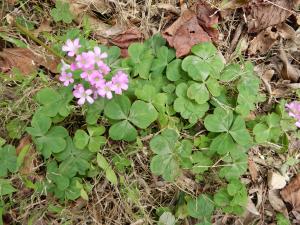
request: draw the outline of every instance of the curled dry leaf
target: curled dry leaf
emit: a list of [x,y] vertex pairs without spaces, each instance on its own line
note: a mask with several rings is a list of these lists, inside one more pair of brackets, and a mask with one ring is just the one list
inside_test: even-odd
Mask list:
[[268,195],[268,199],[270,203],[274,210],[280,212],[287,217],[288,217],[288,212],[286,207],[284,203],[279,194],[279,190],[269,190]]
[[290,203],[293,207],[293,210],[300,212],[300,174],[298,174],[280,193],[285,202],[286,202]]
[[196,44],[213,40],[217,41],[218,37],[218,31],[214,28],[218,21],[218,15],[214,14],[215,10],[211,8],[208,4],[203,1],[199,1],[190,9],[185,10],[179,18],[168,28],[163,32],[163,36],[168,42],[170,46],[176,48],[176,57],[181,57],[189,54],[191,47]]
[[130,44],[134,43],[135,42],[141,42],[144,38],[143,34],[141,33],[137,27],[131,27],[119,34],[114,38],[109,39],[109,43],[117,46],[121,48],[121,54],[124,58],[125,57],[128,55],[128,51],[127,50]]
[[270,190],[281,189],[285,187],[286,183],[285,177],[284,177],[278,173],[270,171],[268,173],[268,186]]
[[275,31],[272,27],[268,27],[267,29],[261,32],[251,41],[248,49],[248,53],[251,55],[253,55],[257,53],[264,54],[268,52],[270,48],[274,45],[279,35],[276,30]]
[[10,73],[13,67],[19,69],[22,74],[27,75],[33,73],[39,66],[43,66],[51,71],[51,72],[56,73],[57,71],[57,67],[60,62],[60,60],[59,59],[52,56],[40,55],[31,50],[35,46],[30,46],[31,49],[23,48],[7,48],[0,52],[0,72],[6,73]]
[[299,4],[299,0],[272,0],[268,1],[260,0],[252,0],[243,8],[246,15],[248,26],[248,32],[253,33],[258,32],[268,27],[281,23],[287,19],[293,12],[292,10]]
[[30,146],[29,149],[25,155],[23,162],[20,168],[19,169],[20,174],[25,175],[29,175],[33,173],[34,171],[36,159],[36,154],[35,150],[32,145],[31,138],[28,136],[26,136],[21,139],[17,148],[16,147],[16,152],[18,156],[24,148],[25,147],[28,145]]
[[251,177],[252,181],[256,182],[255,181],[257,180],[258,174],[257,167],[255,163],[252,159],[248,159],[248,164],[249,170]]
[[248,201],[247,205],[246,210],[242,218],[242,223],[243,225],[247,225],[254,224],[252,223],[260,218],[260,214],[257,209],[255,205],[251,199],[252,198],[248,197]]
[[37,29],[33,31],[34,36],[37,37],[38,37],[41,32],[50,32],[52,31],[52,27],[50,25],[50,21],[46,20],[44,20]]
[[282,68],[281,75],[284,80],[289,80],[293,82],[297,82],[300,76],[300,70],[294,67],[289,61],[286,52],[282,49],[284,48],[280,48],[280,52],[279,57],[281,60],[283,64]]

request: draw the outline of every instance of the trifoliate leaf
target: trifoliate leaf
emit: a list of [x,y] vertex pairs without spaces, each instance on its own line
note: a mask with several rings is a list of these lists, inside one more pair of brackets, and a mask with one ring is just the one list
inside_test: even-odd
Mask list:
[[183,72],[181,68],[182,60],[180,59],[176,59],[174,60],[167,65],[166,75],[168,79],[168,80],[172,81],[176,81],[180,79]]
[[104,110],[104,114],[109,118],[115,120],[127,119],[129,112],[131,104],[129,99],[127,96],[123,95],[119,96],[117,96],[107,103]]
[[210,42],[205,42],[198,44],[192,47],[191,52],[196,55],[203,59],[207,59],[214,56],[217,52],[217,50],[215,46]]
[[218,107],[218,108],[215,109],[213,114],[206,116],[205,120],[204,121],[205,128],[209,131],[214,132],[228,132],[232,123],[233,119],[233,114],[231,110],[226,110]]
[[190,85],[187,91],[187,95],[189,99],[195,100],[198,104],[202,104],[206,103],[209,99],[210,98],[209,93],[204,83],[192,83],[194,84]]
[[66,2],[62,2],[61,0],[57,0],[56,3],[56,7],[51,10],[50,13],[56,23],[57,22],[62,21],[66,23],[71,23],[74,17],[73,16],[70,11],[69,6],[70,5]]
[[129,142],[135,140],[137,136],[137,131],[128,121],[124,120],[125,121],[118,122],[112,125],[109,130],[109,137],[113,139],[114,140],[124,140]]
[[0,147],[0,177],[6,177],[8,173],[9,172],[13,173],[17,171],[17,162],[16,149],[11,145],[6,145],[2,147]]
[[212,200],[206,195],[204,194],[202,194],[195,199],[193,199],[189,200],[187,204],[187,211],[189,215],[195,218],[201,219],[202,220],[207,219],[209,220],[214,210],[214,204]]
[[84,131],[79,129],[77,130],[76,130],[74,138],[74,142],[75,146],[79,149],[84,149],[87,145],[89,141],[89,135]]

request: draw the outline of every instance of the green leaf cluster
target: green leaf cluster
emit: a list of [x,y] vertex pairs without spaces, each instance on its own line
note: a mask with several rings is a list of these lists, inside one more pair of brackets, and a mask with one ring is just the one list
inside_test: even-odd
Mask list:
[[247,195],[247,191],[245,185],[235,178],[234,180],[231,180],[227,186],[220,189],[218,191],[214,196],[214,200],[215,204],[225,212],[228,213],[232,213],[238,215],[242,215],[247,204],[248,199]]
[[137,130],[133,125],[137,126],[138,128],[145,129],[151,125],[157,118],[158,114],[156,110],[152,104],[140,100],[136,100],[131,106],[131,102],[129,98],[123,95],[116,97],[106,104],[104,111],[105,116],[114,121],[113,125],[109,128],[109,136],[114,140],[120,140],[131,141],[135,140],[138,134]]
[[74,18],[74,17],[70,11],[70,7],[68,3],[60,0],[57,0],[55,6],[55,8],[51,9],[50,13],[55,22],[59,22],[61,21],[68,24],[69,23],[71,23]]

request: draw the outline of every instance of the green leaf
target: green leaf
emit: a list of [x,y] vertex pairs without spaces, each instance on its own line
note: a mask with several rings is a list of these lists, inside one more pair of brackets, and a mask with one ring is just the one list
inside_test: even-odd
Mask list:
[[24,161],[25,157],[29,150],[31,146],[29,145],[31,144],[28,144],[24,146],[20,151],[17,157],[17,168],[19,169],[22,165]]
[[174,110],[177,112],[181,114],[181,115],[184,119],[188,119],[191,124],[193,124],[195,123],[204,116],[206,112],[209,108],[209,106],[207,103],[203,104],[199,104],[195,103],[188,99],[183,97],[178,97],[174,102]]
[[166,75],[168,79],[168,80],[173,81],[178,81],[181,77],[181,75],[183,72],[181,68],[182,60],[180,59],[176,59],[174,60],[167,65]]
[[235,144],[231,136],[227,133],[223,133],[214,138],[212,142],[211,141],[210,149],[212,152],[216,152],[221,155],[224,155],[231,151],[234,147],[235,149]]
[[106,177],[113,185],[117,185],[118,184],[118,180],[116,175],[114,171],[110,168],[108,168],[105,173],[106,173]]
[[65,23],[71,23],[74,17],[73,16],[70,11],[69,6],[70,5],[66,2],[62,2],[61,0],[57,0],[56,3],[56,8],[52,9],[51,9],[50,13],[55,22],[63,21]]
[[132,104],[132,105],[128,119],[130,121],[135,125],[140,128],[145,129],[152,123],[157,119],[158,115],[157,111],[155,109],[151,103],[146,103],[142,101],[138,100]]
[[75,146],[71,138],[72,137],[67,137],[66,141],[67,145],[65,149],[62,152],[54,154],[55,158],[59,161],[62,161],[59,167],[60,174],[62,174],[70,178],[76,176],[76,174],[85,175],[85,174],[90,167],[90,161],[92,158],[94,154],[89,151],[86,149],[81,150],[75,147]]
[[218,82],[218,81],[213,78],[209,78],[206,82],[206,85],[209,91],[214,97],[218,97],[221,93],[221,88]]
[[76,130],[74,138],[74,142],[75,146],[79,149],[84,149],[87,145],[89,141],[89,135],[84,131],[80,129]]
[[157,92],[155,87],[151,85],[147,84],[145,85],[140,89],[136,89],[135,91],[135,95],[136,95],[138,99],[148,102],[151,102],[154,97],[155,96]]
[[205,42],[198,44],[192,47],[191,52],[196,55],[203,59],[207,59],[214,56],[217,52],[217,50],[215,46],[210,42]]
[[0,196],[9,195],[7,194],[12,194],[12,193],[17,191],[11,184],[10,180],[4,179],[0,179]]
[[214,132],[228,132],[232,123],[233,119],[233,114],[231,110],[225,110],[221,108],[215,108],[214,113],[214,114],[206,116],[205,120],[204,121],[205,128],[209,131]]
[[188,56],[183,60],[182,65],[182,69],[187,72],[188,72],[188,74],[192,79],[196,81],[200,81],[204,82],[207,79],[211,72],[211,68],[208,63],[207,63],[198,57],[194,56]]
[[102,136],[97,136],[93,137],[90,137],[88,145],[88,149],[92,152],[96,152],[100,150],[101,146],[105,145],[106,141],[106,138]]
[[269,138],[270,133],[270,129],[263,123],[259,123],[255,125],[253,129],[253,132],[255,136],[255,139],[257,143],[261,143],[266,142]]
[[277,213],[276,216],[277,225],[291,225],[291,224],[288,218],[287,218],[281,213]]
[[92,104],[87,104],[88,108],[86,116],[86,120],[88,124],[92,125],[96,124],[98,119],[99,119],[101,113],[104,109],[104,103],[105,103],[103,98],[99,98]]
[[214,211],[214,206],[213,202],[207,195],[203,194],[200,194],[196,199],[192,199],[187,202],[187,211],[190,216],[196,218],[203,220],[206,219],[210,220],[210,218],[212,214]]
[[129,112],[131,104],[129,99],[128,97],[124,95],[119,95],[121,96],[117,96],[107,103],[105,107],[104,112],[105,116],[111,119],[116,120],[127,119]]
[[58,115],[65,117],[70,114],[70,109],[69,104],[72,99],[73,99],[72,91],[69,87],[65,87],[58,90],[57,91],[51,88],[45,88],[43,89],[37,93],[37,101],[43,106],[41,110],[43,114],[50,117],[54,117]]
[[179,162],[176,160],[175,155],[176,153],[175,144],[178,138],[178,135],[176,131],[172,129],[166,129],[160,134],[162,135],[158,135],[151,139],[150,143],[150,147],[153,152],[157,154],[151,159],[150,168],[153,173],[157,175],[162,175],[163,178],[168,181],[174,181],[180,174]]
[[112,169],[108,162],[102,155],[98,153],[97,156],[97,163],[99,167],[105,171],[106,177],[112,184],[116,185],[118,181],[117,178],[116,174],[115,173]]
[[191,157],[192,162],[194,165],[193,164],[192,172],[197,174],[201,174],[208,170],[209,168],[213,163],[213,162],[210,158],[206,156],[201,152],[197,151]]
[[171,60],[175,58],[175,53],[174,49],[169,49],[168,47],[164,46],[163,46],[159,48],[157,52],[157,58],[154,59],[151,67],[151,71],[156,74],[161,74],[164,70],[165,68]]
[[1,137],[0,138],[0,147],[2,147],[6,142],[6,140]]
[[47,132],[51,126],[51,122],[52,123],[50,118],[40,113],[35,113],[32,119],[31,124],[32,127],[25,128],[27,129],[26,130],[30,135],[34,137],[38,136],[42,136],[47,133]]
[[193,143],[189,140],[182,140],[180,145],[177,150],[177,151],[181,157],[190,157],[191,153],[192,153]]
[[171,212],[165,212],[160,216],[159,220],[158,225],[175,225],[176,221],[176,220],[174,216]]
[[17,118],[14,119],[13,119],[6,125],[6,129],[8,133],[8,136],[13,139],[19,139],[21,138],[26,126],[24,122]]
[[105,133],[105,127],[103,126],[88,126],[87,129],[90,136],[97,136],[101,135]]
[[231,162],[228,162],[226,166],[222,168],[219,172],[219,176],[222,178],[225,178],[229,181],[233,179],[239,179],[241,175],[243,175],[247,170],[248,163],[246,154],[242,154],[240,158],[235,160]]
[[66,146],[66,142],[65,137],[69,136],[67,131],[64,127],[58,126],[56,126],[51,128],[48,133],[44,135],[33,140],[37,144],[38,151],[39,149],[45,158],[49,158],[52,153],[58,153],[62,151],[63,151]]
[[198,104],[202,104],[206,103],[209,99],[210,98],[209,93],[205,85],[206,84],[200,83],[192,83],[194,84],[190,85],[187,91],[187,95],[189,99],[195,100]]
[[9,172],[13,173],[17,171],[17,159],[16,152],[15,148],[11,145],[5,145],[4,147],[0,147],[0,177],[6,177],[8,173]]
[[245,121],[241,118],[243,117],[237,116],[229,132],[230,134],[237,143],[243,146],[246,146],[250,144],[251,140],[250,134],[249,133],[247,129],[246,130]]
[[125,120],[114,124],[110,127],[109,132],[109,136],[114,140],[124,140],[129,142],[135,140],[137,136],[137,131],[129,122]]
[[227,82],[235,80],[239,77],[242,72],[239,64],[229,64],[229,65],[225,67],[225,68],[222,72],[221,77],[220,75],[220,80],[223,81]]

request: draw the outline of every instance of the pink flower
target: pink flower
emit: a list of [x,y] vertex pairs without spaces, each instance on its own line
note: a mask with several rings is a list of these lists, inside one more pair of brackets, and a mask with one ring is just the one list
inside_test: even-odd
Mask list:
[[77,68],[76,63],[72,63],[70,66],[70,70],[73,71],[77,70]]
[[78,55],[77,56],[75,60],[76,60],[76,65],[79,69],[83,69],[84,70],[92,67],[93,65],[94,67],[95,62],[93,58],[93,55],[89,52],[83,52],[82,54]]
[[93,75],[94,74],[99,74],[99,71],[95,70],[95,68],[91,66],[91,67],[83,71],[80,76],[87,81],[89,81],[89,77]]
[[116,75],[112,77],[112,87],[111,89],[117,94],[122,94],[122,90],[127,90],[128,88],[128,75],[121,71],[118,71]]
[[90,103],[91,105],[94,101],[94,100],[90,95],[94,92],[90,89],[85,90],[82,84],[77,84],[79,85],[75,85],[73,93],[74,96],[79,99],[78,102],[79,105],[83,105],[85,102],[86,101]]
[[79,42],[79,39],[78,38],[73,41],[69,39],[67,40],[65,45],[61,47],[64,52],[68,52],[68,56],[72,57],[77,54],[79,49],[81,46]]
[[97,92],[99,96],[109,98],[107,99],[111,99],[113,97],[112,94],[112,83],[113,82],[109,81],[98,87]]
[[110,71],[110,67],[102,61],[98,61],[97,64],[99,68],[99,69],[103,75],[107,75]]
[[287,108],[289,115],[290,116],[296,119],[298,121],[295,124],[296,126],[300,128],[300,102],[294,101],[288,104],[286,104],[286,108]]
[[105,52],[102,53],[100,48],[98,47],[96,47],[95,46],[94,51],[93,53],[95,62],[97,63],[108,57],[107,53]]
[[62,72],[60,76],[59,75],[59,80],[63,82],[64,86],[68,86],[70,83],[74,83],[74,81],[72,73],[70,73]]
[[103,78],[102,74],[96,71],[96,72],[92,74],[88,77],[88,82],[89,80],[90,84],[95,86],[96,87],[101,87],[104,83],[105,85],[105,80]]

